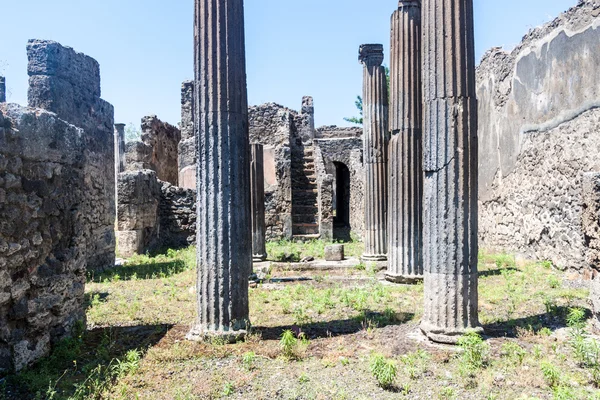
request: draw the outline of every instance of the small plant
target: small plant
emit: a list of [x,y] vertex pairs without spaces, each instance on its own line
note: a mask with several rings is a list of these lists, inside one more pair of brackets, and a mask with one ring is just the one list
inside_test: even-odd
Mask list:
[[444,387],[446,388],[442,388],[439,395],[440,399],[453,399],[455,396],[455,392],[454,388],[450,387]]
[[286,359],[290,360],[299,358],[299,354],[303,351],[309,346],[310,342],[304,333],[299,333],[297,338],[291,330],[285,330],[281,336],[280,343],[280,348],[282,352],[282,356]]
[[555,289],[560,288],[562,285],[562,283],[559,278],[558,279],[555,275],[552,275],[548,276],[548,286],[549,284],[550,288]]
[[514,342],[507,342],[502,345],[502,351],[505,356],[514,362],[517,362],[519,365],[522,364],[524,359],[527,354],[526,350],[521,347],[521,346]]
[[542,362],[540,367],[545,380],[548,385],[552,388],[558,387],[561,381],[561,375],[560,371],[557,367],[552,364],[548,362]]
[[256,355],[255,353],[251,351],[252,352],[246,352],[242,357],[242,362],[244,366],[247,370],[251,370],[254,369],[254,364],[256,359]]
[[483,341],[480,335],[475,332],[470,332],[458,339],[458,344],[463,351],[460,357],[460,365],[463,372],[470,373],[474,372],[480,369],[485,365],[487,356],[489,352],[489,345]]
[[425,373],[427,369],[427,362],[430,358],[429,354],[424,351],[420,349],[415,352],[402,356],[401,361],[404,365],[404,372],[408,375],[410,379],[415,380]]
[[299,378],[298,380],[301,384],[310,382],[310,378],[304,373],[302,373]]
[[225,396],[229,396],[233,395],[235,391],[235,387],[233,383],[229,382],[226,382],[223,388],[222,395]]
[[370,364],[370,370],[371,372],[378,382],[378,383],[383,389],[388,390],[392,388],[397,375],[397,365],[395,361],[386,359],[383,355],[379,354],[375,354],[371,357]]

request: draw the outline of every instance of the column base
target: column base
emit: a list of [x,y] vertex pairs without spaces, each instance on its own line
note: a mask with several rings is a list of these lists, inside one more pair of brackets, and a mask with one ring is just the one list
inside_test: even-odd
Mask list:
[[422,275],[411,275],[413,276],[405,275],[399,275],[388,273],[385,274],[385,279],[390,282],[400,284],[415,284],[423,282],[424,279]]
[[481,326],[476,327],[472,327],[461,329],[456,329],[437,327],[430,324],[426,322],[422,321],[420,325],[421,331],[432,341],[437,343],[455,345],[457,344],[459,339],[467,333],[470,332],[474,332],[479,334],[483,334],[485,332]]
[[193,341],[204,341],[211,342],[214,338],[225,342],[231,344],[244,340],[248,333],[246,329],[242,330],[229,331],[219,330],[220,331],[208,330],[204,325],[200,324],[192,327],[190,331],[186,336],[186,340]]
[[268,256],[265,252],[264,254],[253,255],[253,262],[257,263],[266,261]]

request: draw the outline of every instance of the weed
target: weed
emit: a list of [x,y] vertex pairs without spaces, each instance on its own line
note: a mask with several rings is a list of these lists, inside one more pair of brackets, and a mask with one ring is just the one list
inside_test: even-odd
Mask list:
[[244,366],[247,370],[253,370],[254,368],[254,364],[256,360],[256,355],[254,352],[250,351],[251,352],[246,352],[242,357],[242,362]]
[[233,383],[230,382],[226,382],[224,386],[222,391],[222,395],[225,396],[229,396],[233,395],[235,391],[235,387]]
[[401,361],[404,365],[404,372],[408,375],[410,379],[415,380],[424,374],[427,370],[427,363],[430,359],[429,354],[424,351],[420,349],[415,352],[407,354],[402,356]]
[[487,356],[489,352],[489,345],[483,341],[480,335],[475,332],[469,332],[458,339],[458,344],[462,350],[462,354],[460,356],[460,366],[462,371],[466,373],[472,373],[477,371],[485,365]]
[[453,399],[455,396],[455,392],[454,388],[450,387],[445,387],[443,388],[442,388],[439,394],[440,399]]
[[310,378],[304,373],[302,373],[299,378],[298,381],[302,384],[310,382]]
[[397,365],[395,361],[387,359],[381,354],[375,354],[371,356],[370,365],[370,370],[372,374],[376,379],[378,383],[383,389],[388,390],[392,388],[397,375]]
[[561,381],[561,373],[559,369],[554,365],[548,362],[542,362],[540,367],[545,380],[548,385],[552,388],[558,387]]
[[297,357],[296,353],[296,349],[298,345],[298,340],[294,334],[291,330],[285,330],[281,336],[280,344],[280,348],[282,352],[283,357],[289,360],[293,359]]
[[502,345],[502,353],[508,358],[512,361],[518,363],[520,366],[523,362],[523,360],[527,354],[526,350],[516,343],[511,341],[512,342],[507,342]]
[[553,289],[557,289],[561,287],[562,285],[562,284],[561,280],[554,275],[550,275],[549,277],[548,275],[548,285]]

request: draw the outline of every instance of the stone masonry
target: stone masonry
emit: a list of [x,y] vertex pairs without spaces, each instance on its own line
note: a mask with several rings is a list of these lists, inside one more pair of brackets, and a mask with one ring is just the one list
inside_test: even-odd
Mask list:
[[178,148],[181,137],[179,129],[158,119],[155,115],[142,117],[141,126],[142,132],[141,141],[127,143],[126,148],[127,171],[134,171],[148,169],[155,171],[159,179],[177,186],[179,177]]
[[597,1],[586,0],[562,14],[554,20],[528,33],[520,44],[510,53],[496,48],[486,53],[477,71],[477,94],[479,106],[480,200],[480,245],[488,251],[516,253],[526,259],[549,260],[557,268],[583,271],[589,267],[585,259],[585,241],[581,227],[582,209],[582,178],[584,173],[600,171],[600,98],[600,6]]
[[243,0],[195,0],[195,100],[194,127],[197,140],[197,182],[198,202],[197,239],[198,277],[197,281],[198,319],[188,335],[189,339],[196,340],[215,335],[236,338],[245,334],[249,324],[248,279],[252,271],[249,133],[245,58],[244,19]]
[[[472,0],[423,0],[423,40],[424,136],[423,140],[425,181],[424,186],[423,250],[424,274],[424,314],[420,329],[432,340],[445,343],[453,343],[469,329],[479,329],[477,284],[478,280],[477,266],[478,258],[477,231],[477,103],[475,95],[475,62]],[[455,10],[447,15],[438,10]]]
[[422,101],[421,74],[421,10],[419,1],[399,1],[398,9],[392,14],[390,75],[391,99],[390,128],[392,135],[389,146],[389,178],[388,267],[386,278],[391,281],[401,283],[410,283],[423,278],[422,247],[422,202],[423,180],[422,157]]
[[365,177],[365,251],[362,258],[367,261],[377,261],[386,260],[387,256],[387,158],[387,147],[389,139],[388,112],[388,98],[385,68],[381,65],[383,61],[383,46],[379,44],[361,45],[359,52],[359,60],[364,65],[363,80],[364,134],[363,138]]
[[31,40],[27,46],[29,83],[28,98],[30,107],[43,109],[56,113],[58,117],[80,128],[85,132],[86,170],[86,187],[90,194],[86,196],[85,217],[89,221],[85,224],[87,244],[87,268],[91,270],[100,270],[113,267],[115,259],[115,235],[114,231],[115,213],[115,185],[113,136],[114,132],[114,111],[112,106],[100,98],[100,71],[98,61],[53,41]]
[[180,125],[181,135],[181,140],[179,144],[178,155],[179,161],[179,186],[190,189],[195,189],[196,185],[196,146],[193,123],[194,105],[193,101],[194,95],[194,81],[186,81],[182,83],[181,98],[181,121]]
[[600,172],[583,174],[583,202],[582,225],[584,238],[585,254],[585,258],[592,278],[590,296],[595,317],[595,325],[600,330]]

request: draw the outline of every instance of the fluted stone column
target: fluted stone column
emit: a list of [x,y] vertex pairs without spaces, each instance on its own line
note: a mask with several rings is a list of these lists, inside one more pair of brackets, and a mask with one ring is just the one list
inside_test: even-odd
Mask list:
[[388,261],[387,280],[398,283],[413,283],[423,279],[422,248],[422,202],[423,180],[422,157],[422,92],[421,69],[421,17],[420,0],[399,1],[398,8],[393,14],[391,20],[390,102],[390,129],[392,133],[389,146]]
[[389,109],[385,68],[381,65],[384,58],[382,44],[366,44],[359,47],[359,60],[364,65],[363,80],[363,103],[364,133],[363,137],[365,177],[365,251],[362,258],[366,261],[381,261],[387,259],[387,157],[387,146],[389,138],[388,117]]
[[197,282],[198,314],[197,322],[188,335],[188,339],[202,339],[208,336],[220,335],[228,339],[236,339],[244,335],[249,324],[248,279],[252,270],[250,178],[250,155],[248,125],[243,0],[195,0],[195,110],[194,127],[197,138],[197,185],[198,197],[197,244],[198,278]]
[[458,337],[470,329],[480,329],[478,319],[477,271],[478,249],[477,235],[478,225],[478,172],[477,105],[475,91],[475,68],[472,0],[422,0],[423,26],[424,137],[423,141],[425,178],[424,187],[424,275],[425,283],[424,314],[421,328],[431,340],[446,343],[456,343]]
[[264,167],[263,144],[251,144],[251,192],[252,214],[252,245],[253,261],[260,262],[267,260],[265,236],[266,232],[265,216]]
[[0,76],[0,103],[6,102],[6,86],[5,79],[4,77]]

